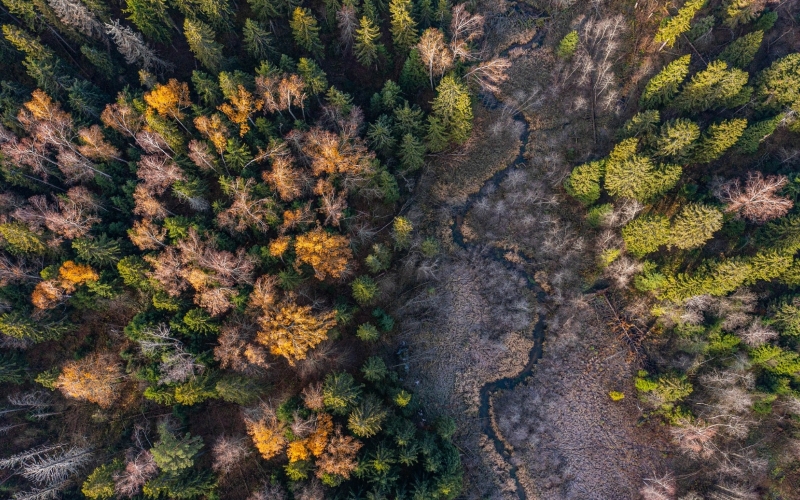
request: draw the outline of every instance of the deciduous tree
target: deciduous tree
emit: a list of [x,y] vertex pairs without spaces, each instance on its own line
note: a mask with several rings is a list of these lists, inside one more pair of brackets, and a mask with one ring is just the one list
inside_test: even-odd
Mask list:
[[120,364],[112,354],[96,351],[80,360],[68,362],[62,369],[55,386],[68,397],[85,400],[95,403],[104,408],[110,407],[120,395],[116,389],[123,378],[123,374]]
[[743,187],[738,178],[734,179],[717,187],[715,194],[720,200],[727,204],[726,211],[738,213],[743,217],[755,223],[762,224],[770,220],[784,216],[793,207],[793,203],[790,199],[776,195],[786,184],[789,180],[784,176],[765,176],[760,172],[749,172]]

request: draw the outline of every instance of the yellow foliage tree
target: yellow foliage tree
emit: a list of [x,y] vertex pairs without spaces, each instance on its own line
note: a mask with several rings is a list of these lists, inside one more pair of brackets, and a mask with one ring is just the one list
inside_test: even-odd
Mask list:
[[349,262],[353,257],[349,244],[349,240],[345,236],[329,234],[318,227],[313,230],[298,236],[296,240],[295,247],[297,257],[295,265],[308,264],[314,269],[315,275],[318,279],[323,280],[329,275],[333,278],[340,278],[346,270]]
[[182,110],[191,105],[191,103],[188,85],[184,82],[179,82],[175,79],[170,79],[167,84],[160,84],[155,86],[153,90],[144,94],[144,101],[161,116],[170,117],[177,120],[181,120],[184,116]]
[[231,121],[240,127],[240,136],[243,137],[250,129],[248,122],[253,112],[261,110],[264,104],[262,100],[257,99],[241,85],[239,85],[236,93],[230,97],[230,103],[224,103],[217,108],[224,113]]
[[222,121],[218,114],[214,114],[209,117],[203,116],[198,116],[194,121],[195,126],[199,132],[211,141],[220,155],[227,147],[227,143],[229,131]]
[[284,448],[286,444],[286,440],[284,436],[284,428],[273,414],[257,421],[250,420],[246,421],[246,426],[254,444],[264,459],[268,460],[279,454]]
[[110,407],[118,396],[117,385],[123,377],[123,373],[119,364],[113,355],[109,353],[99,353],[95,352],[80,360],[68,362],[63,368],[61,373],[56,382],[55,387],[59,389],[68,397],[93,402],[104,408]]
[[66,261],[61,266],[59,270],[59,277],[61,285],[66,292],[70,293],[75,290],[76,286],[87,282],[99,280],[99,275],[90,266],[76,263],[72,261]]
[[46,280],[38,283],[34,289],[31,296],[31,301],[36,308],[43,310],[50,309],[58,305],[64,297],[63,289],[59,286],[59,282],[56,280]]
[[291,463],[292,462],[303,461],[309,458],[310,454],[309,450],[305,444],[305,440],[300,440],[298,441],[294,441],[290,443],[287,448],[287,457]]
[[336,325],[334,311],[315,315],[310,306],[301,306],[296,303],[292,294],[279,303],[265,310],[265,314],[260,320],[261,329],[258,333],[256,338],[258,342],[269,348],[272,354],[285,357],[291,366],[297,361],[305,359],[308,351],[327,338],[328,331]]

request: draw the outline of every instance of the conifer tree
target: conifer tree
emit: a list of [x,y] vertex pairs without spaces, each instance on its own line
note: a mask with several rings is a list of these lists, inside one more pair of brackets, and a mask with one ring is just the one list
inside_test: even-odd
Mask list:
[[368,438],[373,436],[380,432],[383,422],[387,416],[387,412],[378,399],[371,395],[365,398],[350,414],[348,418],[348,427],[357,437]]
[[367,16],[363,16],[360,21],[360,27],[356,30],[355,43],[355,55],[359,62],[364,66],[370,66],[377,60],[378,50],[378,45],[377,41],[380,35],[379,29]]
[[690,120],[679,118],[680,119],[671,120],[663,124],[659,136],[655,139],[657,153],[659,156],[670,157],[681,159],[688,157],[692,150],[695,142],[700,136],[700,128],[696,123]]
[[671,236],[669,219],[665,216],[657,214],[639,216],[623,227],[621,233],[627,249],[633,255],[640,258],[649,253],[657,251],[660,246],[668,244]]
[[660,114],[658,110],[647,110],[639,112],[625,123],[619,133],[620,138],[625,138],[638,137],[643,138],[643,142],[647,142],[647,138],[656,132],[661,119]]
[[752,154],[758,151],[760,143],[770,136],[775,130],[778,124],[781,120],[780,116],[760,121],[748,125],[744,131],[736,144],[737,149],[748,154]]
[[705,5],[706,0],[687,0],[675,16],[665,19],[655,37],[655,42],[662,43],[662,47],[665,45],[672,48],[679,37],[690,29],[692,20],[697,12]]
[[188,433],[182,438],[176,437],[168,428],[165,424],[160,424],[158,430],[160,439],[150,451],[156,464],[161,471],[168,473],[176,473],[193,466],[195,457],[203,446],[202,439],[198,436],[192,436]]
[[424,85],[427,80],[427,72],[420,56],[418,49],[415,48],[410,51],[401,71],[399,82],[406,95],[412,95]]
[[322,390],[323,402],[326,409],[331,411],[334,415],[346,415],[357,403],[361,396],[362,386],[356,383],[352,376],[348,373],[344,372],[328,374],[324,381]]
[[600,196],[600,182],[605,172],[605,160],[600,160],[584,164],[574,168],[563,184],[565,189],[569,195],[577,199],[587,205],[594,203]]
[[187,17],[184,23],[184,33],[190,49],[200,63],[212,72],[216,72],[219,70],[223,60],[222,45],[218,43],[214,40],[215,34],[211,27],[198,20],[193,20]]
[[739,25],[748,23],[756,19],[764,8],[764,3],[756,0],[726,0],[723,7],[726,17],[725,22],[730,28],[734,28]]
[[167,13],[167,6],[164,0],[127,0],[126,7],[122,12],[127,15],[127,19],[131,21],[143,34],[157,42],[165,43],[169,41],[171,37],[171,28],[174,25]]
[[300,58],[297,67],[297,72],[299,73],[306,85],[306,89],[311,97],[322,93],[328,88],[328,83],[325,72],[319,67],[315,61],[307,58]]
[[316,58],[321,58],[323,53],[323,47],[319,35],[319,29],[318,22],[309,9],[300,7],[296,7],[293,12],[290,23],[294,39],[297,45],[309,52]]
[[453,76],[449,75],[442,79],[437,88],[437,95],[432,104],[432,112],[435,117],[440,120],[446,131],[449,142],[459,144],[464,143],[469,137],[471,133],[473,116],[471,99],[465,85],[458,82]]
[[740,139],[747,126],[747,119],[733,119],[713,124],[709,126],[695,151],[694,160],[699,163],[705,163],[713,161],[720,157]]
[[563,37],[559,43],[556,52],[559,57],[563,59],[568,59],[572,57],[578,47],[579,41],[579,36],[577,31],[573,30]]
[[434,14],[433,4],[432,0],[418,0],[416,3],[416,17],[419,21],[420,27],[424,29],[429,27],[433,18]]
[[762,43],[764,31],[758,30],[747,34],[735,40],[722,51],[718,58],[727,63],[729,67],[744,68],[752,62]]
[[389,6],[391,18],[391,31],[393,39],[394,47],[403,53],[406,52],[417,43],[418,35],[416,24],[411,14],[412,6],[411,0],[391,0]]
[[762,71],[757,78],[757,98],[763,108],[770,110],[778,111],[785,107],[800,102],[800,53],[792,53],[772,63],[769,68]]
[[444,123],[437,117],[429,114],[428,119],[427,133],[425,138],[426,144],[426,148],[430,151],[435,153],[442,151],[447,148],[449,141]]
[[257,60],[265,60],[269,54],[274,51],[272,44],[272,37],[270,33],[257,22],[251,19],[246,19],[243,28],[243,38],[244,46],[250,55]]
[[749,76],[746,72],[736,68],[730,69],[725,61],[712,61],[706,69],[694,75],[675,100],[674,104],[679,110],[696,114],[713,108],[724,107],[733,107],[744,104],[749,100],[752,90],[745,86]]
[[710,206],[694,203],[690,203],[683,207],[681,211],[674,219],[671,230],[670,245],[682,249],[689,249],[701,246],[717,231],[722,227],[723,213],[719,210]]
[[663,165],[658,168],[654,165],[651,159],[636,153],[638,139],[632,138],[624,140],[615,146],[605,163],[605,174],[604,187],[612,196],[616,196],[634,199],[642,202],[646,202],[670,189],[677,183],[682,171],[681,167],[676,165]]
[[424,165],[425,145],[411,133],[406,133],[403,137],[399,149],[398,154],[402,166],[406,171],[411,172],[415,171]]
[[691,57],[690,55],[685,55],[671,62],[648,82],[644,90],[640,99],[640,105],[644,108],[652,108],[667,104],[677,95],[679,89],[688,74]]

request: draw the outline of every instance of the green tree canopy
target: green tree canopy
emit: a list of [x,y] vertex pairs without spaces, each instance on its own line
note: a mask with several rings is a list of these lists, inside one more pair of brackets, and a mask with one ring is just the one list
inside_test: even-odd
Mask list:
[[651,108],[667,104],[678,94],[680,86],[688,75],[691,56],[685,55],[673,61],[648,81],[640,99],[640,106],[644,108]]

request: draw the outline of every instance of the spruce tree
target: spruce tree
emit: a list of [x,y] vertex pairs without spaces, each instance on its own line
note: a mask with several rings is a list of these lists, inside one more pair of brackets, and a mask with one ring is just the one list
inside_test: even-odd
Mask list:
[[463,144],[469,137],[471,133],[473,116],[471,98],[465,85],[454,78],[451,74],[443,78],[437,87],[437,95],[432,104],[432,114],[441,121],[445,128],[450,143]]
[[753,284],[760,280],[769,281],[782,275],[791,267],[794,261],[793,256],[787,253],[772,249],[766,249],[761,251],[747,260],[750,267],[750,273],[745,284]]
[[736,144],[736,148],[740,151],[747,154],[752,154],[758,151],[760,143],[772,134],[781,120],[780,116],[749,124],[744,131]]
[[665,19],[655,37],[655,42],[660,43],[669,47],[673,47],[679,36],[686,32],[690,29],[691,21],[695,15],[705,4],[707,0],[687,0],[675,16]]
[[300,58],[297,65],[297,71],[303,79],[306,84],[306,88],[309,94],[313,96],[320,94],[325,91],[328,87],[327,75],[317,64],[315,61],[307,58]]
[[391,30],[394,46],[400,52],[405,53],[416,44],[418,37],[418,33],[416,23],[412,17],[411,11],[413,6],[411,0],[391,0],[389,7],[391,19]]
[[362,402],[362,403],[351,412],[348,418],[348,427],[357,437],[366,438],[372,437],[381,431],[383,422],[387,415],[387,411],[376,397],[369,395]]
[[706,69],[694,75],[675,100],[674,104],[679,110],[696,114],[713,108],[724,107],[733,107],[744,104],[750,99],[751,89],[746,86],[749,76],[746,72],[736,68],[730,69],[725,61],[714,61],[709,64]]
[[660,122],[660,112],[657,110],[646,110],[637,113],[623,125],[619,132],[620,139],[635,137],[643,138],[643,142],[646,142],[646,138],[655,133]]
[[800,53],[792,53],[772,63],[769,68],[762,71],[757,78],[757,92],[756,96],[762,107],[768,110],[779,111],[786,107],[800,102]]
[[600,182],[605,172],[605,161],[601,160],[584,164],[574,168],[563,184],[565,189],[569,195],[577,199],[581,202],[587,205],[594,203],[600,196]]
[[320,58],[323,53],[323,47],[319,35],[319,29],[318,22],[309,9],[300,7],[296,7],[293,12],[290,23],[294,39],[297,45],[309,52],[316,58]]
[[399,82],[406,95],[413,95],[428,82],[428,74],[420,56],[419,51],[415,48],[410,51],[401,71]]
[[660,246],[670,243],[670,223],[668,217],[658,214],[639,216],[622,228],[621,233],[627,249],[634,256],[640,258],[649,253],[657,251]]
[[656,151],[659,156],[670,157],[681,159],[688,157],[692,150],[695,142],[700,136],[700,127],[694,122],[688,119],[678,118],[680,119],[670,120],[662,125],[659,136],[655,140]]
[[433,2],[432,0],[418,0],[416,3],[416,17],[419,21],[420,27],[423,29],[429,28],[434,15]]
[[705,163],[713,161],[719,158],[739,140],[747,126],[747,119],[733,119],[710,125],[695,150],[694,161],[700,163]]
[[381,115],[375,122],[369,125],[367,132],[367,137],[372,148],[381,153],[388,154],[395,145],[395,140],[392,134],[392,126],[390,117],[386,115]]
[[677,95],[679,89],[688,74],[691,57],[690,55],[685,55],[670,63],[656,75],[650,79],[645,88],[640,99],[640,105],[644,108],[652,108],[667,104]]
[[282,17],[284,13],[283,10],[284,2],[280,0],[246,0],[252,11],[261,22],[268,22],[272,19]]
[[416,171],[424,165],[425,145],[411,133],[406,133],[403,137],[399,148],[398,155],[400,159],[401,165],[405,171],[410,172]]
[[637,200],[644,203],[672,188],[679,180],[682,170],[680,166],[674,165],[663,165],[656,167],[650,158],[636,153],[638,142],[635,138],[622,140],[612,151],[605,163],[605,173],[604,188],[613,196],[629,198]]
[[377,26],[367,16],[363,16],[360,21],[360,27],[356,30],[355,43],[355,54],[358,61],[364,66],[370,66],[376,62],[378,54],[378,40],[380,36],[380,32]]
[[167,12],[167,6],[164,0],[127,0],[126,7],[122,12],[127,15],[127,19],[131,21],[144,35],[160,43],[165,43],[169,41],[171,37],[171,29],[173,23]]
[[160,439],[150,451],[156,464],[160,470],[166,473],[176,473],[193,466],[195,457],[203,445],[202,439],[198,436],[192,436],[188,433],[182,438],[178,438],[169,430],[165,424],[160,424],[158,430]]
[[722,226],[723,215],[721,211],[711,206],[694,203],[690,203],[683,207],[681,211],[675,218],[671,228],[670,245],[682,249],[689,249],[699,247],[712,237]]
[[246,19],[243,28],[243,40],[244,46],[248,53],[256,60],[265,60],[269,54],[274,51],[272,44],[272,37],[270,33],[257,22],[251,19]]
[[761,45],[764,31],[758,30],[738,38],[725,48],[719,55],[718,59],[727,63],[729,67],[744,68],[752,62]]
[[568,59],[572,57],[578,47],[579,41],[579,36],[577,31],[573,30],[563,37],[559,43],[556,52],[558,56],[563,59]]
[[435,153],[440,152],[447,148],[448,144],[448,138],[445,125],[440,119],[433,115],[429,115],[426,138],[426,146],[428,150]]
[[323,403],[325,408],[337,415],[346,415],[357,403],[360,398],[362,386],[356,383],[352,376],[348,373],[344,372],[327,374],[322,387]]
[[763,8],[763,2],[755,0],[725,0],[723,7],[726,18],[724,23],[731,28],[735,28],[736,26],[750,22],[757,18]]
[[184,33],[190,49],[200,63],[212,72],[216,72],[220,69],[223,59],[222,45],[218,43],[214,40],[215,34],[211,27],[198,20],[193,20],[187,17],[184,23]]

